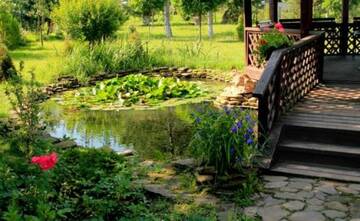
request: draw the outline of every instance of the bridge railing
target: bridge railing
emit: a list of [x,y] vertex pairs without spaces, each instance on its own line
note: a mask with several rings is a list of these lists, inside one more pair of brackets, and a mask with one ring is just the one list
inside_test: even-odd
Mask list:
[[265,68],[261,78],[258,82],[253,95],[258,98],[259,102],[258,112],[259,124],[259,137],[262,138],[269,134],[275,123],[283,113],[287,112],[322,80],[324,51],[324,33],[318,33],[309,36],[298,41],[291,47],[274,51],[271,56]]

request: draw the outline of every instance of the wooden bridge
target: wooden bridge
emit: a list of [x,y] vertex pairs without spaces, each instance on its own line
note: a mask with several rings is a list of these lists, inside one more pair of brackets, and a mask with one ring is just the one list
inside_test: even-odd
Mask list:
[[[265,67],[261,67],[261,73],[254,94],[259,100],[258,114],[259,120],[259,141],[267,147],[262,167],[274,173],[284,173],[305,176],[310,176],[349,181],[360,182],[360,59],[356,56],[360,55],[360,37],[355,33],[360,30],[360,22],[349,23],[345,13],[342,24],[337,24],[334,19],[313,19],[309,14],[312,9],[308,4],[312,0],[302,0],[302,19],[282,20],[286,28],[287,35],[296,42],[292,47],[274,51]],[[259,66],[254,54],[257,42],[263,32],[258,28],[250,27],[251,22],[247,11],[246,20],[247,27],[245,31],[246,43],[246,60],[249,70],[255,71]],[[343,9],[348,10],[348,0],[343,0]],[[249,2],[245,0],[245,10],[249,9]],[[272,16],[277,14],[270,8]],[[272,5],[277,1],[271,0]],[[276,21],[273,16],[272,21]]]

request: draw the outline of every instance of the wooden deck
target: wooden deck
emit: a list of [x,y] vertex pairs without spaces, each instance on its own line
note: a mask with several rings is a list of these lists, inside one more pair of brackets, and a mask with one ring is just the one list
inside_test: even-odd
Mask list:
[[314,89],[290,111],[282,116],[278,122],[276,128],[280,128],[278,134],[276,149],[272,162],[270,170],[276,172],[343,180],[355,182],[360,182],[360,84],[328,84],[320,85]]

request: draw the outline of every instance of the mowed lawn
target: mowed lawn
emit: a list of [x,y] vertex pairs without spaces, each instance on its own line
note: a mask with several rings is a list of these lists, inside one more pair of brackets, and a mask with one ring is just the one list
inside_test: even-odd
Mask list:
[[[214,29],[215,35],[211,40],[207,36],[207,26],[205,23],[202,29],[203,34],[203,38],[201,42],[199,40],[199,34],[198,27],[190,24],[179,24],[173,25],[173,32],[174,36],[171,40],[166,38],[164,32],[164,27],[161,25],[155,25],[149,28],[141,25],[139,20],[128,21],[118,32],[117,37],[119,41],[125,41],[129,32],[128,27],[132,25],[135,26],[140,35],[145,48],[160,57],[167,66],[184,66],[196,68],[207,68],[228,71],[235,68],[242,69],[244,65],[244,43],[238,40],[236,29],[236,25],[215,24]],[[20,61],[24,61],[25,67],[23,73],[26,78],[30,76],[29,72],[33,70],[39,82],[45,85],[53,81],[58,75],[64,63],[64,49],[67,43],[63,40],[50,39],[44,42],[43,48],[33,34],[26,37],[31,41],[27,46],[11,51],[11,55],[15,65],[18,69]],[[5,95],[5,85],[0,83],[0,117],[4,117],[8,115],[10,109],[10,105]]]

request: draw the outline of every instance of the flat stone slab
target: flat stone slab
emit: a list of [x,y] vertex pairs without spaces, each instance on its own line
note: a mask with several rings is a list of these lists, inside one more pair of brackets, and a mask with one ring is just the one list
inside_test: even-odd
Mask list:
[[288,214],[289,216],[289,212],[282,208],[282,207],[278,205],[276,206],[266,207],[259,209],[259,214],[262,218],[263,221],[278,221],[287,216]]
[[77,143],[75,141],[71,140],[66,140],[55,144],[56,147],[63,149],[65,149],[77,147]]
[[326,210],[321,212],[324,214],[329,218],[333,219],[338,218],[342,218],[346,217],[346,214],[343,212],[338,211],[334,210]]
[[288,202],[284,204],[283,203],[283,207],[291,211],[298,211],[304,209],[305,205],[306,204],[300,201],[290,201]]
[[300,212],[297,212],[293,214],[289,217],[289,220],[294,221],[325,221],[326,219],[320,212],[314,211],[304,211]]
[[340,211],[347,212],[345,211],[349,211],[348,210],[347,206],[341,203],[336,201],[331,201],[333,202],[328,202],[323,205],[329,209]]

